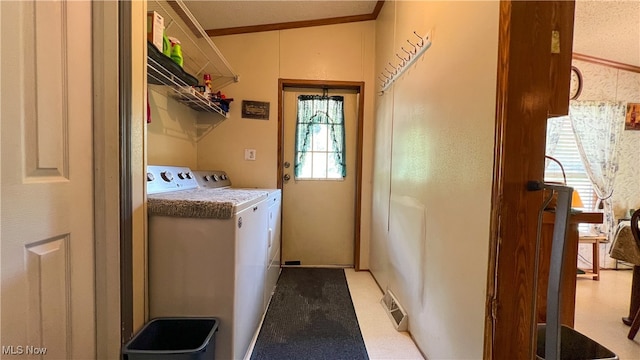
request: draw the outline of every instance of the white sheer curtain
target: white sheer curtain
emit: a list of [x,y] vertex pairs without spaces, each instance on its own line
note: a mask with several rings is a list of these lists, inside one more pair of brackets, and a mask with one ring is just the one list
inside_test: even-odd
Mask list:
[[[547,119],[546,148],[545,155],[554,156],[555,151],[559,140],[562,127],[565,121],[569,120],[569,116],[564,116],[560,117],[555,117]],[[545,168],[548,164],[548,160],[545,166]]]
[[604,220],[602,231],[608,235],[610,240],[613,239],[613,233],[615,229],[615,222],[611,200],[611,196],[613,192],[615,179],[618,168],[618,149],[624,125],[625,111],[625,104],[620,102],[600,101],[572,101],[570,105],[569,116],[581,157],[590,180],[598,197],[604,204]]

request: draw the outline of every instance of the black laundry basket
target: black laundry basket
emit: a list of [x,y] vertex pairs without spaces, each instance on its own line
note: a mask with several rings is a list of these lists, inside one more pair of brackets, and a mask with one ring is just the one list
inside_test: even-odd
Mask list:
[[[572,328],[566,326],[562,326],[560,331],[562,340],[561,343],[560,359],[563,360],[617,360],[618,356],[608,349]],[[546,324],[538,324],[537,343],[537,359],[545,359],[545,346]]]
[[217,318],[203,318],[175,317],[173,318],[161,318],[153,319],[142,328],[123,348],[123,360],[215,360],[215,332],[217,331],[219,322]]

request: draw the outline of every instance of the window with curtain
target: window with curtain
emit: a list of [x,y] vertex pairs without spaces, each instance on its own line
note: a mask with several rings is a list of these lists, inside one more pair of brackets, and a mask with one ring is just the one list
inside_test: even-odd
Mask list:
[[[557,159],[564,167],[567,179],[567,185],[572,187],[579,193],[585,209],[592,211],[595,205],[596,198],[592,183],[589,179],[582,161],[569,119],[565,117],[557,129],[557,144],[553,147],[547,146],[547,154]],[[561,169],[555,162],[549,161],[545,169],[545,181],[562,182],[563,178]],[[549,135],[546,141],[550,141]]]
[[297,113],[294,175],[297,180],[325,180],[329,179],[340,180],[346,176],[345,145],[344,100],[342,96],[299,95],[298,100],[298,109]]

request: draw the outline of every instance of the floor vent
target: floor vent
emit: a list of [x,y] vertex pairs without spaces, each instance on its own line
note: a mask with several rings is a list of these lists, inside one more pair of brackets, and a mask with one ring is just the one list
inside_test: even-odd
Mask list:
[[397,299],[393,293],[388,289],[381,300],[381,303],[392,321],[397,331],[407,331],[408,322],[408,318],[406,313],[399,303]]

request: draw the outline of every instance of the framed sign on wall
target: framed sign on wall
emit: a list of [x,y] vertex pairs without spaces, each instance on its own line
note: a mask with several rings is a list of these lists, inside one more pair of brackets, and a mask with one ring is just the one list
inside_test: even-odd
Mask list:
[[269,112],[270,102],[265,102],[246,100],[242,100],[242,118],[254,119],[263,120],[269,120]]

